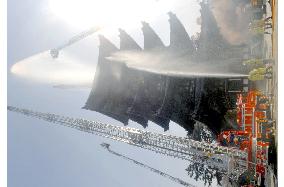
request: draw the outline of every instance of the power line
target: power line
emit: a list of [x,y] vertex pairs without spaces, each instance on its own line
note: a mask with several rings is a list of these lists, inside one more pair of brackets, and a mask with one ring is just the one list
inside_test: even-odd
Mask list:
[[147,169],[153,172],[171,180],[184,186],[190,187],[194,187],[194,185],[192,185],[180,179],[181,178],[174,177],[166,173],[149,166],[145,164],[130,158],[122,154],[116,152],[110,149],[110,144],[104,143],[102,143],[101,146],[107,150],[112,154],[120,157],[135,164],[139,166]]

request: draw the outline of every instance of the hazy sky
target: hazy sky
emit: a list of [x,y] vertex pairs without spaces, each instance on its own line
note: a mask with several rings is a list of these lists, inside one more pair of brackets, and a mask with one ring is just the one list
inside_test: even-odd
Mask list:
[[[10,187],[18,187],[27,186],[32,187],[71,186],[109,186],[173,186],[177,185],[169,180],[108,153],[100,147],[100,143],[109,142],[114,150],[124,154],[193,184],[198,185],[203,183],[197,183],[186,174],[187,162],[175,159],[110,140],[64,127],[54,125],[14,113],[8,112],[8,183]],[[10,73],[10,69],[17,61],[58,46],[75,34],[84,30],[71,21],[66,19],[66,15],[59,15],[60,6],[56,7],[56,11],[50,9],[50,0],[8,0],[8,104],[15,106],[76,117],[82,117],[115,125],[121,125],[120,123],[101,114],[81,109],[87,99],[90,89],[61,90],[52,88],[52,84],[23,78]],[[188,32],[193,34],[199,30],[196,20],[199,12],[199,5],[194,1],[180,0],[170,6],[185,25]],[[81,64],[87,64],[96,67],[98,51],[98,41],[95,35],[64,50],[80,59]],[[165,44],[169,44],[169,28],[167,15],[153,13],[153,19],[147,18],[151,25],[161,37]],[[142,47],[143,40],[140,23],[131,22],[134,23],[127,30]],[[118,31],[113,29],[113,24],[110,28],[103,31],[118,47]],[[182,136],[187,133],[179,126],[171,123],[169,133]],[[150,122],[148,130],[162,133],[164,129]],[[67,0],[61,2],[62,11],[69,8]],[[80,18],[80,10],[67,10],[72,12]],[[131,122],[130,127],[142,128],[138,124]],[[113,9],[117,15],[109,15],[111,20],[118,16],[119,12]],[[52,67],[56,69],[56,64],[52,63]],[[156,1],[162,4],[163,0]],[[127,17],[127,13],[122,16]],[[49,63],[43,61],[39,63]]]

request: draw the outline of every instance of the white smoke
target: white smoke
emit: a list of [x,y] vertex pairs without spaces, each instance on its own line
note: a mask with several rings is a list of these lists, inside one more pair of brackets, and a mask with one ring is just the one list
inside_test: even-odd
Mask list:
[[27,58],[20,61],[15,64],[11,67],[11,72],[17,76],[34,81],[45,83],[54,84],[77,85],[87,85],[88,83],[90,86],[95,72],[95,66],[86,65],[86,63],[82,62],[74,57],[63,51],[60,51],[60,55],[57,59],[52,58],[49,51],[45,51]]
[[248,2],[244,1],[224,0],[211,0],[212,6],[212,11],[219,27],[222,34],[231,44],[241,44],[246,42],[249,36],[248,26],[249,26],[251,15],[251,11],[248,11],[249,0]]

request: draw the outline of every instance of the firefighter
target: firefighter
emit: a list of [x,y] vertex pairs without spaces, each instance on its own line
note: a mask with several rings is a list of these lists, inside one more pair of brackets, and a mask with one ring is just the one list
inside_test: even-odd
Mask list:
[[243,61],[243,65],[247,66],[248,65],[256,66],[263,65],[263,60],[261,59],[251,59]]
[[233,132],[232,134],[231,132],[229,142],[231,146],[234,146],[234,140],[235,136]]
[[239,140],[237,136],[235,136],[234,140],[234,144],[235,146],[239,146]]
[[227,146],[228,145],[227,140],[227,135],[225,134],[223,134],[221,143],[222,143],[223,146]]
[[264,4],[262,0],[252,0],[250,1],[252,6],[255,7],[259,7],[264,5],[262,4]]
[[266,34],[272,34],[268,32],[267,32],[264,27],[250,27],[249,30],[253,35]]
[[249,79],[252,81],[262,80],[266,78],[269,79],[273,78],[272,77],[272,67],[270,66],[266,68],[264,67],[262,67],[254,69],[253,70],[249,72]]
[[265,18],[267,19],[262,20],[264,19],[257,20],[253,20],[250,24],[250,27],[256,27],[254,28],[261,27],[267,29],[272,28],[272,24],[269,20],[269,18]]
[[268,32],[267,33],[266,29],[270,29],[272,28],[272,24],[269,20],[272,18],[270,17],[269,17],[265,19],[253,20],[249,25],[249,30],[252,34],[256,35],[261,34],[272,34]]
[[242,65],[243,64],[245,66],[253,66],[255,67],[260,66],[269,65],[274,63],[274,60],[272,59],[264,59],[252,58],[254,59],[250,59],[243,61]]
[[226,139],[227,146],[228,145],[230,145],[230,138],[231,134],[230,131]]
[[258,97],[257,100],[256,108],[261,111],[265,111],[267,112],[266,114],[267,116],[270,112],[270,107],[269,98],[266,96],[260,96],[262,97]]

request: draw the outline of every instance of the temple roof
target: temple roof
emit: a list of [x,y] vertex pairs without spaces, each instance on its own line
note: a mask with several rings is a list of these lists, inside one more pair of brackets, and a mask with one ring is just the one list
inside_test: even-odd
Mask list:
[[145,128],[148,126],[148,120],[145,118],[141,116],[132,114],[129,114],[130,119],[135,122],[136,122],[141,125]]
[[[202,2],[200,3],[201,7],[201,29],[200,36],[198,42],[198,59],[201,60],[205,60],[220,59],[224,58],[224,49],[226,49],[231,46],[225,39],[220,32],[220,29],[219,29],[215,18],[210,8],[208,3],[204,3]],[[229,58],[231,57],[226,57]]]
[[173,48],[177,50],[185,51],[192,54],[193,53],[196,51],[194,44],[180,20],[178,19],[176,15],[171,12],[169,12],[168,15],[169,15],[170,31],[170,48]]
[[[100,43],[99,48],[99,53],[98,62],[96,70],[95,78],[94,80],[92,89],[85,106],[85,108],[93,108],[95,107],[91,107],[92,105],[96,106],[95,108],[98,108],[103,107],[104,104],[108,99],[105,93],[109,92],[111,86],[111,82],[113,82],[113,79],[109,68],[109,64],[107,64],[107,60],[108,59],[104,58],[109,56],[114,52],[118,51],[118,48],[102,35],[99,35],[99,39]],[[103,84],[102,86],[101,82],[105,82],[104,86]]]
[[[212,126],[210,128],[219,130],[222,122],[222,116],[225,110],[223,102],[227,102],[226,97],[216,89],[221,84],[213,85],[209,78],[200,77],[198,78],[168,76],[129,68],[123,63],[112,62],[105,58],[111,55],[119,50],[118,48],[102,35],[100,35],[99,57],[92,89],[88,99],[84,108],[97,111],[120,121],[127,125],[128,118],[146,127],[149,119],[168,131],[170,120],[174,121],[190,132],[194,129],[195,119]],[[158,49],[168,55],[170,49],[172,49],[169,56],[173,54],[173,63],[176,63],[175,58],[180,58],[186,61],[197,62],[220,61],[225,63],[233,56],[228,51],[232,51],[233,46],[228,43],[221,34],[214,16],[208,4],[201,3],[201,14],[202,20],[200,37],[198,41],[192,41],[182,24],[175,14],[169,12],[170,36],[170,47],[165,47],[162,41],[155,31],[146,22],[142,22],[142,29],[144,37],[144,50],[149,51]],[[143,53],[143,51],[133,38],[123,30],[119,28],[120,36],[120,50],[128,50],[132,50],[138,53]],[[241,55],[241,52],[237,52],[236,56]],[[215,104],[213,100],[219,101]],[[184,55],[179,54],[185,51]],[[220,79],[219,81],[225,81]]]
[[[99,35],[100,46],[99,47],[99,54],[98,63],[96,69],[95,79],[94,80],[92,89],[87,101],[83,108],[96,111],[106,115],[115,119],[125,124],[129,123],[128,122],[128,117],[123,110],[123,104],[122,99],[123,94],[121,89],[115,87],[120,82],[114,72],[119,72],[124,67],[120,64],[110,64],[110,61],[106,57],[110,56],[114,52],[120,50],[106,38],[102,35]],[[114,102],[114,98],[116,98]]]
[[164,131],[170,130],[169,129],[169,127],[170,119],[163,118],[155,116],[152,116],[150,120],[164,129]]
[[142,49],[131,36],[127,33],[126,32],[125,30],[121,29],[119,29],[120,35],[119,34],[120,40],[120,50],[140,50]]
[[103,35],[99,35],[99,44],[100,42],[99,49],[99,56],[106,57],[110,55],[114,52],[119,50],[114,44],[105,37]]
[[143,21],[142,24],[142,30],[144,37],[144,50],[158,48],[164,47],[164,45],[162,41],[156,32],[150,27],[149,23]]

